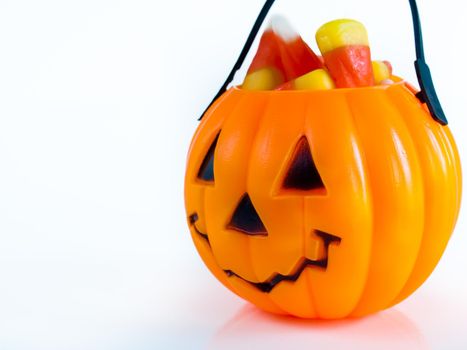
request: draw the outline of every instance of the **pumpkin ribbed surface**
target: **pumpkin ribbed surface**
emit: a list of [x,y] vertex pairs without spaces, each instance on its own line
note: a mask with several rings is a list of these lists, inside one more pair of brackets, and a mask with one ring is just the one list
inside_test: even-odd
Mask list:
[[449,128],[435,122],[425,108],[402,82],[392,86],[307,92],[248,92],[233,88],[214,104],[204,117],[194,137],[189,152],[185,186],[185,202],[190,229],[196,248],[210,271],[228,288],[241,297],[270,312],[290,314],[300,317],[329,319],[366,315],[386,308],[406,298],[427,279],[442,255],[455,225],[460,205],[461,179],[459,157]]

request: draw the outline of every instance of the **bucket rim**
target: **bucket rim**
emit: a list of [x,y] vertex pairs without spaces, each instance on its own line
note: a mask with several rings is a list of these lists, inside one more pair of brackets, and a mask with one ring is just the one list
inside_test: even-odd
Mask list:
[[389,85],[378,85],[366,87],[346,88],[337,88],[325,90],[257,90],[246,90],[242,89],[241,85],[232,86],[229,90],[238,93],[256,95],[315,95],[343,93],[357,92],[381,91],[385,91],[391,89],[391,88],[402,87],[408,88],[411,93],[415,94],[417,89],[405,80],[400,80]]

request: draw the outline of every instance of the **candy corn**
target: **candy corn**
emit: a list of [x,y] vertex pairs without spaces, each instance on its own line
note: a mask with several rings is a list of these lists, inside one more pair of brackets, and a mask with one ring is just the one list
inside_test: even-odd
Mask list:
[[386,81],[390,79],[392,75],[392,68],[391,64],[387,61],[373,61],[372,64],[373,71],[374,75],[374,79],[376,84],[381,85],[383,81]]
[[269,26],[263,35],[261,39],[258,51],[249,69],[242,87],[247,90],[271,90],[283,83],[297,78],[309,72],[324,66],[319,58],[303,40],[300,36],[291,26],[284,17],[278,16],[273,17]]
[[319,58],[305,42],[284,17],[280,16],[274,16],[271,20],[270,27],[276,36],[281,59],[285,75],[287,81],[295,79],[316,69],[322,68],[323,64]]
[[335,85],[331,77],[327,71],[323,69],[317,69],[290,82],[288,82],[279,87],[277,90],[327,90],[334,89]]
[[246,77],[242,86],[243,89],[248,90],[272,90],[285,81],[285,76],[283,72],[283,67],[277,42],[277,38],[275,34],[272,30],[268,29],[264,33],[261,39],[258,50],[249,69]]
[[298,34],[282,16],[275,16],[262,36],[258,51],[249,69],[242,87],[247,90],[326,90],[338,88],[350,88],[367,87],[377,85],[390,85],[401,80],[392,73],[393,69],[389,61],[371,61],[371,55],[367,31],[361,22],[348,19],[335,20],[324,25],[316,32],[316,39],[322,56],[317,56]]
[[242,86],[243,89],[248,90],[255,90],[259,91],[264,90],[272,90],[279,85],[284,82],[284,77],[281,71],[273,68],[264,68],[256,71],[247,75]]
[[316,33],[316,39],[321,52],[324,58],[325,64],[338,88],[346,88],[372,86],[374,85],[374,80],[368,36],[365,27],[359,22],[347,19],[343,19],[330,22],[322,26]]

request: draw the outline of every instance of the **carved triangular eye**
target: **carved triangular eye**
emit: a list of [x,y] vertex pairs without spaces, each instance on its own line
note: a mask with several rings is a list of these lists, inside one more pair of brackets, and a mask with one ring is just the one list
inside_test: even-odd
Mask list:
[[214,156],[219,136],[219,134],[218,134],[213,142],[210,147],[203,161],[199,171],[198,174],[198,179],[208,182],[214,182],[215,179],[214,174]]
[[306,137],[302,137],[296,147],[291,164],[285,178],[283,185],[284,189],[305,190],[325,189],[323,182],[312,157],[310,147]]
[[260,235],[264,236],[267,235],[267,231],[253,204],[249,195],[245,194],[236,209],[234,213],[228,228],[250,235]]

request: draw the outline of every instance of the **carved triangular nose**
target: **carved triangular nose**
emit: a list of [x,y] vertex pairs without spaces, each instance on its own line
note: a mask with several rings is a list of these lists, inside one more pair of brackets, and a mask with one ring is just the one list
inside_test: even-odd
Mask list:
[[264,236],[267,235],[267,231],[260,217],[253,204],[249,195],[245,194],[236,209],[228,226],[228,228],[250,235],[260,235]]
[[306,137],[302,137],[296,147],[291,164],[285,178],[283,185],[283,189],[307,190],[324,189],[325,187],[311,154],[310,146]]

